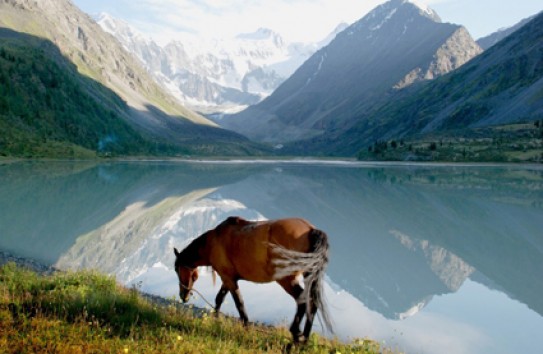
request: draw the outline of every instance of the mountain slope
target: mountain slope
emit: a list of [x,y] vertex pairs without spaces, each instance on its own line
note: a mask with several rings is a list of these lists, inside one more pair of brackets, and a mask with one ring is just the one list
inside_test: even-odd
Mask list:
[[406,138],[417,135],[451,131],[467,133],[470,129],[543,119],[543,14],[540,14],[526,25],[459,69],[447,75],[408,92],[384,105],[375,111],[362,116],[359,123],[344,134],[325,141],[319,141],[318,145],[341,154],[352,154],[378,140],[383,141]]
[[[246,150],[246,147],[238,148],[247,141],[237,134],[220,129],[214,123],[182,106],[151,79],[144,69],[130,56],[112,36],[103,32],[97,24],[79,10],[68,0],[42,0],[38,2],[29,0],[10,0],[0,3],[0,26],[31,35],[49,39],[60,49],[61,55],[75,64],[79,73],[108,88],[127,104],[123,107],[115,106],[107,108],[114,111],[140,133],[147,141],[151,141],[155,144],[168,144],[180,152],[205,153],[226,153],[217,151],[230,144],[234,146],[233,150]],[[92,96],[96,95],[88,85],[80,82],[83,91]],[[98,103],[108,106],[109,102],[98,97],[94,97]]]
[[[119,112],[127,108],[124,102],[109,90],[78,74],[75,66],[64,59],[59,51],[51,42],[28,35],[0,28],[0,132],[0,155],[17,156],[62,156],[77,157],[92,156],[95,152],[107,154],[147,153],[150,147],[138,133],[119,117]],[[108,103],[101,105],[97,100]]]
[[516,31],[532,20],[536,16],[531,16],[531,17],[524,19],[518,23],[510,27],[503,29],[501,29],[487,36],[481,38],[476,41],[482,49],[486,50]]
[[378,7],[342,32],[328,45],[313,55],[286,81],[269,97],[262,102],[224,121],[224,127],[243,133],[253,139],[271,142],[286,142],[345,131],[357,122],[361,113],[372,109],[396,91],[419,81],[431,79],[453,70],[482,51],[463,27],[441,23],[438,16],[431,10],[421,8],[406,0],[392,0]]

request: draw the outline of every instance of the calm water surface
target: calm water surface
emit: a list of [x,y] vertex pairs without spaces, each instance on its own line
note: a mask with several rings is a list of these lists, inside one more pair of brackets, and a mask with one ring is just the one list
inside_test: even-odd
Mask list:
[[[292,163],[177,163],[143,162],[98,164],[84,163],[23,162],[0,165],[0,249],[55,265],[64,269],[93,268],[115,275],[122,282],[165,297],[175,296],[178,290],[176,276],[172,268],[174,246],[180,248],[230,215],[238,215],[250,219],[270,219],[292,216],[303,216],[330,235],[331,259],[327,273],[326,293],[338,337],[344,340],[368,337],[384,342],[386,346],[411,353],[533,353],[543,349],[543,168],[527,166],[414,166]],[[295,309],[294,301],[276,284],[258,285],[242,282],[241,286],[250,319],[282,325],[290,323]],[[213,299],[220,286],[212,286],[211,276],[205,272],[195,287],[209,299]],[[237,314],[231,300],[224,307],[225,312]],[[194,298],[195,305],[206,306],[200,298]]]

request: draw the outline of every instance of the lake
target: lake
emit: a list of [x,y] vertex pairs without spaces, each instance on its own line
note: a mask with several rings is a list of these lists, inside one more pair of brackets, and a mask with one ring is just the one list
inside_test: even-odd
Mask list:
[[[380,341],[387,347],[413,353],[532,353],[543,349],[543,166],[486,166],[375,164],[301,161],[293,162],[263,162],[256,162],[34,162],[0,163],[0,249],[66,269],[92,268],[116,276],[120,282],[165,297],[174,297],[178,292],[172,247],[182,248],[194,238],[233,214],[249,219],[272,219],[290,216],[304,217],[329,234],[331,250],[325,289],[337,336],[344,341],[367,337]],[[276,284],[259,285],[240,282],[250,320],[282,325],[290,325],[295,309],[294,301]],[[213,286],[210,274],[204,270],[195,288],[212,301],[220,286]],[[232,299],[228,297],[223,309],[226,313],[237,315]],[[204,308],[205,302],[197,295],[191,302]]]

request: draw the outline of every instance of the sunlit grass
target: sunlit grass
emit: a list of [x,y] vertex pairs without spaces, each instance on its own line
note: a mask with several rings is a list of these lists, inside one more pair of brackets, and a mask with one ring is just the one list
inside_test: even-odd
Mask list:
[[167,306],[155,304],[145,299],[134,289],[127,289],[118,285],[114,279],[93,272],[59,273],[49,276],[43,276],[17,267],[12,263],[0,268],[0,348],[7,353],[36,352],[79,353],[257,353],[307,352],[314,353],[379,353],[385,351],[378,343],[370,340],[357,340],[350,344],[345,344],[313,335],[305,346],[292,346],[290,334],[286,329],[254,325],[245,328],[237,320],[224,317],[217,318],[211,313],[195,314],[192,310],[173,303]]

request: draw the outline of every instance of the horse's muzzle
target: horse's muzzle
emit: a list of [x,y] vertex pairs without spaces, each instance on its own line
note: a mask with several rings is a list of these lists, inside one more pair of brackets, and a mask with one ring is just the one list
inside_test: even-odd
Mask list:
[[189,301],[191,293],[190,291],[180,291],[179,296],[183,303],[187,303]]

